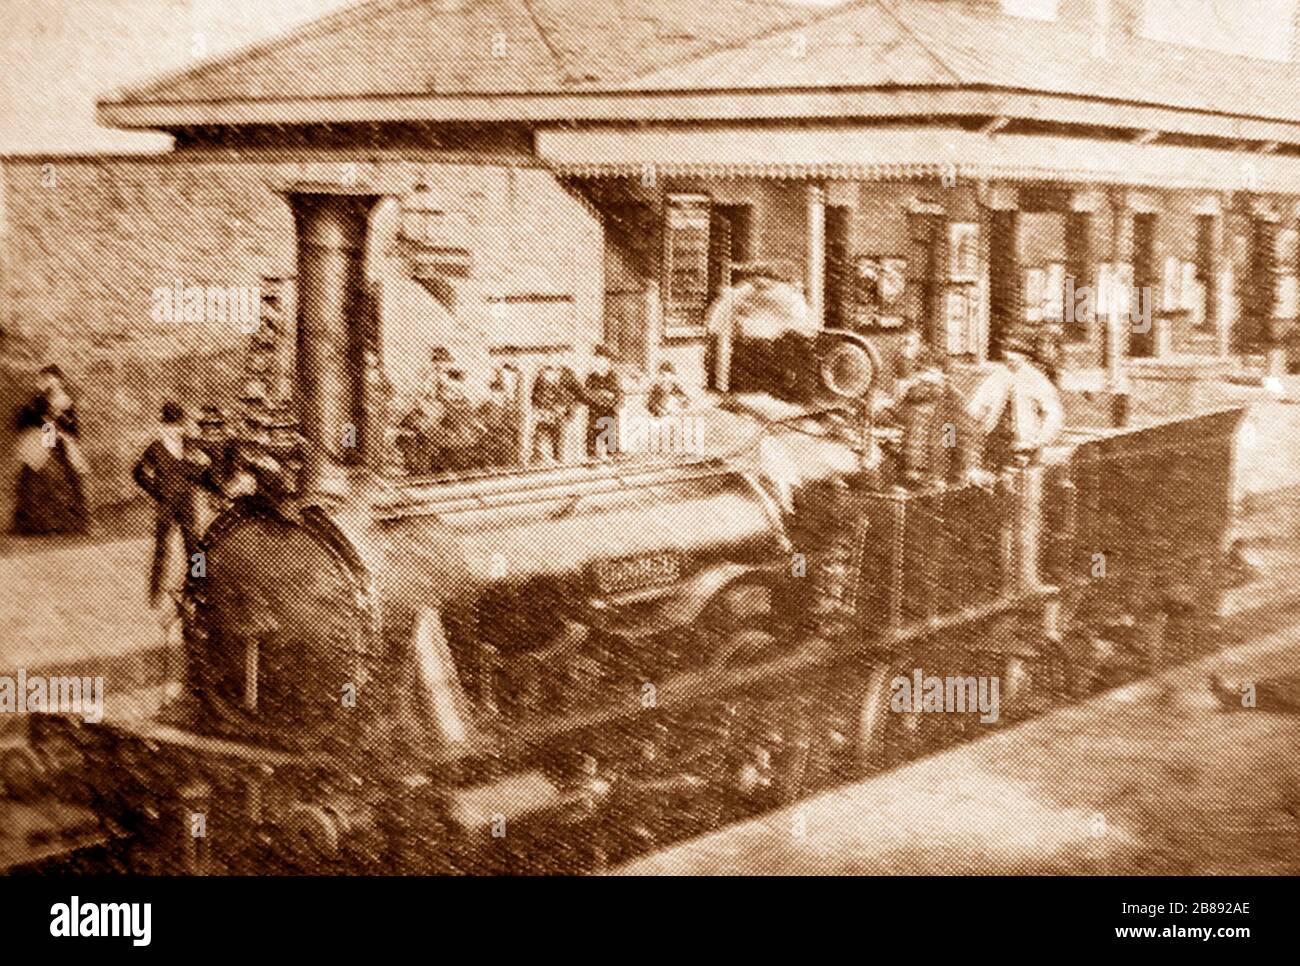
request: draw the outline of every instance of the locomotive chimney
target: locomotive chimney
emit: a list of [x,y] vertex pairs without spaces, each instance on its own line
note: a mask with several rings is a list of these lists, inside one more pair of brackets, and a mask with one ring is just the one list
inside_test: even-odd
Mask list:
[[296,361],[295,386],[300,427],[308,445],[303,475],[303,493],[343,495],[345,467],[362,462],[358,448],[365,416],[365,384],[363,308],[364,253],[370,212],[381,196],[320,187],[290,187],[284,193],[293,213],[296,227],[298,272]]

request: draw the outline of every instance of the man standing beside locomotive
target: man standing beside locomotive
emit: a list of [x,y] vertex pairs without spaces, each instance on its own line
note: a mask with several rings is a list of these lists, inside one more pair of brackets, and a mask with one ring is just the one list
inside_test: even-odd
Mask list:
[[993,364],[968,404],[968,413],[978,430],[982,431],[984,467],[996,470],[1014,463],[1036,461],[1044,448],[1055,442],[1063,428],[1064,412],[1057,389],[1032,361],[1034,349],[1032,340],[1023,334],[1014,333],[1003,343],[1003,361]]
[[187,565],[198,544],[198,524],[195,500],[197,486],[205,481],[212,461],[196,449],[188,451],[185,445],[185,415],[179,403],[167,402],[161,410],[158,438],[146,448],[133,470],[134,481],[155,501],[154,547],[149,580],[149,598],[151,607],[158,608],[164,587],[165,569],[173,530],[179,530]]

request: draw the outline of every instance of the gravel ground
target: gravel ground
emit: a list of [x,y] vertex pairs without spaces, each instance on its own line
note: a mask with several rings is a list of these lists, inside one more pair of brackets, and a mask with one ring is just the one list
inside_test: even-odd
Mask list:
[[1300,873],[1300,736],[1296,716],[1270,713],[1266,708],[1223,712],[1205,684],[1212,671],[1236,680],[1257,680],[1300,667],[1300,627],[1291,629],[1114,691],[969,744],[645,858],[616,871],[627,874],[1290,874]]

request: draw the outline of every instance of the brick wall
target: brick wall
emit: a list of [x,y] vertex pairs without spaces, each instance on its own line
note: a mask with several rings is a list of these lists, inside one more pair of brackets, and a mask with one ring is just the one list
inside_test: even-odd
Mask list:
[[424,180],[448,209],[467,213],[474,265],[452,305],[443,305],[407,277],[389,236],[376,250],[368,274],[383,283],[387,363],[400,373],[414,374],[434,343],[457,341],[466,354],[485,360],[487,347],[475,344],[474,333],[482,333],[488,297],[558,293],[572,298],[578,343],[598,342],[603,286],[600,224],[588,208],[526,158],[485,160],[427,152],[355,162],[342,153],[293,159],[247,151],[243,157],[194,151],[155,157],[5,158],[0,169],[4,214],[0,221],[0,469],[0,518],[7,524],[12,498],[12,413],[27,389],[29,375],[49,360],[62,365],[78,391],[93,476],[91,487],[95,503],[109,503],[134,495],[128,472],[162,400],[174,395],[193,407],[210,400],[228,405],[234,400],[243,338],[234,324],[166,322],[153,318],[154,290],[181,281],[188,285],[257,286],[263,276],[293,276],[295,264],[293,220],[274,186],[291,181],[334,181],[347,176],[399,197]]

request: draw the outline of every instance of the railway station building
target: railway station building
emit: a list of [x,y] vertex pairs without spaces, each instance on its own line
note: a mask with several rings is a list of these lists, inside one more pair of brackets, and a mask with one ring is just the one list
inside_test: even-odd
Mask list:
[[1300,311],[1300,68],[1290,51],[1223,51],[1168,40],[1169,5],[1155,0],[861,0],[832,7],[793,6],[768,0],[532,0],[373,0],[257,46],[104,98],[98,110],[103,125],[171,133],[175,148],[161,157],[7,157],[2,164],[3,344],[7,365],[57,358],[83,388],[89,450],[106,499],[127,494],[127,462],[158,399],[170,393],[196,403],[231,393],[241,333],[220,320],[161,318],[155,310],[159,290],[276,288],[291,308],[303,216],[292,199],[312,195],[366,196],[364,323],[398,392],[414,387],[438,346],[479,376],[508,363],[527,375],[546,357],[611,345],[624,368],[645,373],[667,358],[692,382],[703,382],[708,307],[742,266],[762,261],[800,286],[815,320],[876,333],[885,345],[912,329],[960,365],[993,359],[1010,327],[1060,325],[1071,369],[1167,377],[1206,376],[1285,348]]

